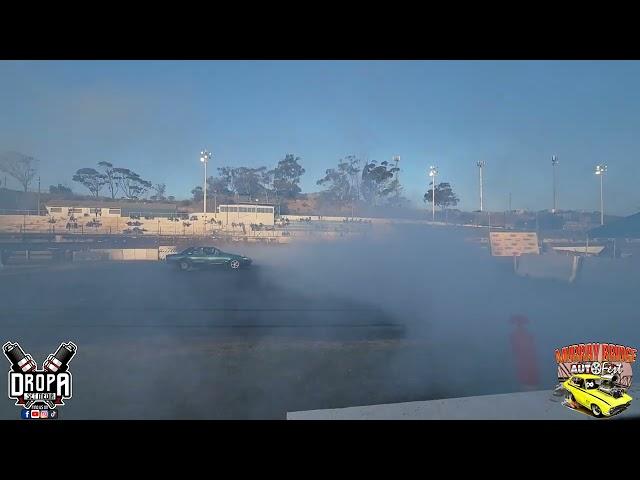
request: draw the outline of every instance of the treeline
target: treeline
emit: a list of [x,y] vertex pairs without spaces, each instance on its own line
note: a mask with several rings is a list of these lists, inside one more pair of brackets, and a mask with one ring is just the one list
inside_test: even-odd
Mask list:
[[[320,199],[323,204],[343,207],[354,202],[365,202],[371,205],[388,205],[399,206],[407,202],[402,195],[402,187],[400,183],[398,161],[390,162],[363,161],[355,156],[348,156],[339,160],[337,167],[325,170],[325,176],[315,182],[324,189],[320,192]],[[247,167],[218,167],[218,176],[207,178],[207,195],[221,195],[232,196],[245,201],[259,200],[274,203],[298,198],[301,194],[299,183],[305,171],[298,156],[287,154],[272,170],[264,166],[255,168]],[[201,201],[203,197],[203,188],[197,185],[191,192],[194,201]]]
[[355,156],[347,156],[339,161],[336,168],[326,169],[324,177],[318,180],[316,184],[325,188],[320,195],[321,203],[343,205],[361,201],[373,206],[400,206],[407,201],[402,195],[402,187],[399,180],[399,168],[397,159],[392,163],[384,161],[379,164],[375,161],[363,161]]
[[[234,197],[240,200],[254,201],[256,199],[269,203],[279,203],[284,200],[297,198],[301,194],[300,180],[305,170],[300,164],[301,158],[288,153],[272,170],[264,166],[255,168],[247,167],[232,167],[224,166],[218,168],[218,177],[211,176],[207,178],[207,195],[220,195]],[[204,194],[202,186],[196,186],[191,192],[193,201],[202,201]]]
[[[367,161],[352,155],[340,159],[336,167],[327,169],[324,176],[316,181],[316,185],[323,188],[318,197],[322,205],[340,209],[355,205],[363,205],[377,207],[404,207],[407,203],[399,177],[399,156],[390,162]],[[209,176],[206,180],[207,196],[219,195],[237,201],[261,201],[278,204],[299,198],[301,194],[300,181],[305,172],[299,156],[288,154],[273,167],[234,167],[224,166],[217,168],[218,176]],[[166,185],[162,183],[153,183],[131,169],[118,166],[106,161],[101,161],[95,166],[78,169],[71,179],[88,190],[93,197],[98,198],[103,194],[112,199],[118,198],[135,200],[145,198],[156,201],[175,201],[174,196],[166,196]],[[38,161],[33,157],[16,152],[6,152],[0,156],[0,170],[17,180],[26,192],[36,176]],[[443,208],[455,207],[459,201],[449,183],[441,183],[435,186],[435,203]],[[67,195],[73,194],[68,186],[58,184],[49,186],[49,193]],[[196,186],[191,191],[192,201],[203,201],[203,186]],[[423,199],[427,203],[433,202],[433,188],[428,184]]]
[[164,183],[154,184],[150,181],[143,178],[137,173],[131,169],[120,167],[116,167],[110,162],[102,161],[97,163],[98,169],[89,167],[78,169],[72,179],[88,189],[94,197],[99,198],[102,191],[105,191],[112,199],[121,198],[134,200],[144,198],[148,193],[153,192],[149,199],[161,201],[165,199],[166,186]]

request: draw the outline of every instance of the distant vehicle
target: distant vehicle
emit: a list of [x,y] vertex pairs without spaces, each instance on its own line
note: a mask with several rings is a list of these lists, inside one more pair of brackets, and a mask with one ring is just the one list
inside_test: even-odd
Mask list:
[[578,374],[571,377],[563,383],[564,388],[567,390],[570,400],[583,406],[590,410],[595,417],[608,416],[612,416],[617,414],[628,408],[633,398],[627,394],[625,390],[615,385],[617,378],[608,376],[601,376],[590,374]]
[[175,254],[168,254],[165,262],[176,265],[181,270],[185,271],[200,267],[216,266],[225,267],[232,270],[238,270],[250,266],[252,262],[250,258],[245,256],[224,252],[214,247],[190,247],[179,253]]

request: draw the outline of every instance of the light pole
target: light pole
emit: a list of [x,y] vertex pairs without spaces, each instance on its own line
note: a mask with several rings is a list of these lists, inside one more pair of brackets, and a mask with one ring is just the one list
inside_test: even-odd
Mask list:
[[436,177],[438,173],[438,169],[434,166],[430,166],[429,173],[429,177],[433,178],[432,179],[432,221],[435,221],[435,202],[436,204],[435,191]]
[[483,212],[483,169],[485,165],[485,161],[479,161],[478,160],[477,165],[479,169],[479,183],[480,205],[480,212]]
[[604,212],[603,189],[603,177],[607,170],[607,164],[600,164],[595,166],[595,174],[600,177],[600,205],[601,221],[601,225],[604,225]]
[[556,167],[558,164],[558,159],[556,155],[553,155],[551,160],[552,164],[553,178],[553,206],[552,213],[555,213],[557,208],[557,197],[556,176]]
[[206,236],[207,210],[207,166],[208,162],[211,158],[211,153],[206,150],[202,150],[200,155],[200,160],[204,165],[204,182],[203,197],[204,229],[204,233]]

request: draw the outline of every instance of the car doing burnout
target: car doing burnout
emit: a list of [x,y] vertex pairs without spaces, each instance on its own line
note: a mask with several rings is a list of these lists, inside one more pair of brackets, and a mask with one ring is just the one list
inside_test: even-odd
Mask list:
[[190,247],[179,253],[175,254],[168,254],[165,262],[176,265],[181,270],[189,270],[200,267],[217,266],[225,267],[233,270],[237,270],[243,267],[248,267],[252,261],[249,257],[224,252],[214,247]]
[[633,398],[627,394],[624,389],[616,386],[617,377],[605,376],[601,376],[590,374],[578,374],[571,377],[562,384],[567,391],[569,398],[575,403],[577,403],[589,409],[595,417],[608,416],[613,416],[628,408]]

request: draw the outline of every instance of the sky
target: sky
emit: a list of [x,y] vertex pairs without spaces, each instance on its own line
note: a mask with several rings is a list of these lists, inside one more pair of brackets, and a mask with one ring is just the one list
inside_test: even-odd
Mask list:
[[[288,152],[300,157],[306,172],[300,185],[305,192],[318,191],[317,180],[347,154],[381,162],[399,154],[405,195],[422,208],[426,208],[421,199],[427,187],[429,165],[438,166],[438,181],[449,182],[461,200],[459,208],[472,211],[479,208],[478,160],[484,160],[484,208],[497,211],[506,210],[511,192],[512,208],[547,209],[552,207],[552,155],[557,154],[558,208],[599,211],[599,178],[593,174],[596,163],[609,165],[604,182],[605,212],[624,216],[640,210],[640,162],[640,61],[47,61],[28,62],[0,61],[0,150],[20,151],[38,158],[43,188],[62,182],[80,193],[85,188],[71,180],[75,170],[105,161],[134,170],[149,181],[167,184],[167,195],[188,199],[192,188],[203,183],[203,168],[198,155],[203,147],[213,152],[209,173],[219,166],[275,166]],[[18,183],[8,178],[8,188],[18,188]]]

